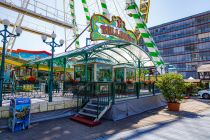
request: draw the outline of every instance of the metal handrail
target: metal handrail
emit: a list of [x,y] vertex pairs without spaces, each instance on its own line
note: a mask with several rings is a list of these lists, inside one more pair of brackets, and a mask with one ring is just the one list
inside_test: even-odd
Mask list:
[[[28,7],[24,9],[26,9],[30,10],[36,13],[43,14],[46,16],[53,18],[59,19],[66,23],[70,23],[71,22],[71,18],[69,13],[63,11],[55,8],[46,4],[40,2],[36,0],[30,0],[28,4]],[[9,3],[11,5],[20,6],[23,2],[23,0],[1,0],[5,2],[5,3]]]

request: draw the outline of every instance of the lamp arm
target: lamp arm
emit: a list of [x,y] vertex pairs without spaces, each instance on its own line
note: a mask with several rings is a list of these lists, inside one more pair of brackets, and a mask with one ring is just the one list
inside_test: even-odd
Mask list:
[[51,42],[42,41],[45,43],[46,43],[46,44],[51,46]]
[[59,44],[55,42],[54,41],[55,47],[60,47],[60,44]]
[[57,47],[62,47],[64,45],[62,44],[61,44]]
[[9,37],[17,37],[17,35],[10,33],[6,36]]
[[12,33],[6,29],[6,32],[10,35],[11,34],[12,35],[16,35]]

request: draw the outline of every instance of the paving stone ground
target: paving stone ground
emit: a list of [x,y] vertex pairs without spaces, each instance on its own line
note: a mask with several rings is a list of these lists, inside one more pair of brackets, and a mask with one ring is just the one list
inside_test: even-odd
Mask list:
[[[196,99],[188,99],[183,101],[181,105],[181,112],[171,112],[164,108],[162,108],[135,115],[125,119],[120,120],[115,122],[107,120],[102,120],[102,124],[98,126],[91,128],[78,123],[72,121],[68,118],[64,118],[45,122],[36,123],[31,125],[30,129],[20,132],[16,133],[12,133],[7,130],[0,130],[0,140],[59,140],[84,140],[101,139],[99,138],[107,139],[112,136],[123,133],[127,133],[131,131],[137,131],[137,129],[143,129],[144,135],[150,135],[150,133],[146,133],[147,131],[146,127],[151,127],[155,125],[155,134],[159,129],[163,131],[161,125],[168,124],[175,124],[176,122],[180,122],[185,118],[198,118],[205,115],[203,112],[210,110],[210,100]],[[129,137],[125,139],[133,139],[133,137]],[[153,138],[157,135],[152,134]],[[119,139],[123,139],[123,137],[118,137]],[[193,122],[189,123],[193,126]],[[134,137],[134,139],[138,139],[138,137]],[[206,122],[201,122],[202,125]],[[194,123],[198,126],[199,124]]]

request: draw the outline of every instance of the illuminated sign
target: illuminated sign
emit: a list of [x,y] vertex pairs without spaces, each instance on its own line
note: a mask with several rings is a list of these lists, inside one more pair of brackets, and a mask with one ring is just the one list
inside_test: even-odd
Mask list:
[[114,16],[113,16],[111,21],[102,15],[101,15],[96,14],[92,16],[91,21],[91,40],[95,41],[98,40],[123,40],[137,44],[137,38],[133,32],[125,28],[125,23],[120,17]]

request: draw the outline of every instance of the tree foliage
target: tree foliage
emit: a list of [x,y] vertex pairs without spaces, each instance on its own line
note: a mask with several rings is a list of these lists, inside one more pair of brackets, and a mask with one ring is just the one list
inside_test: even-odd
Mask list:
[[156,85],[161,91],[167,101],[168,102],[172,103],[176,103],[182,100],[183,98],[183,93],[185,92],[186,88],[184,80],[182,75],[180,74],[172,73],[169,73],[162,75],[156,83]]

